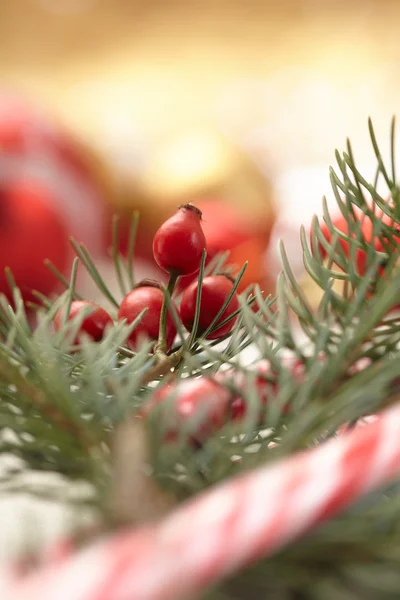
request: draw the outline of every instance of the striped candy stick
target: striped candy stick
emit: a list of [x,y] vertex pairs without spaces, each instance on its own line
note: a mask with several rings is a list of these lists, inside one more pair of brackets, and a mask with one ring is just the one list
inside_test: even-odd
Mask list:
[[313,449],[228,481],[188,503],[157,525],[117,534],[94,545],[59,565],[53,565],[16,584],[11,582],[0,596],[5,600],[139,600],[178,600],[195,594],[257,560],[266,557],[311,529],[317,524],[333,516],[367,492],[384,484],[400,473],[400,406],[386,410],[377,420]]

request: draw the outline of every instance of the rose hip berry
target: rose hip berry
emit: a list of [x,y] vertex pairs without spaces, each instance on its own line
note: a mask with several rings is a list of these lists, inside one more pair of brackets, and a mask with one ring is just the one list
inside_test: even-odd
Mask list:
[[247,411],[247,406],[245,400],[241,396],[237,396],[231,401],[230,407],[231,417],[233,421],[242,421],[246,415]]
[[[140,339],[154,340],[158,340],[160,318],[164,295],[163,291],[156,282],[147,281],[143,281],[124,297],[120,305],[118,312],[118,320],[126,319],[128,324],[132,323],[146,307],[148,309],[141,319],[139,323],[130,335],[127,341],[128,347],[133,350],[137,349]],[[176,327],[170,312],[167,316],[166,337],[168,350],[171,347],[176,335]]]
[[[75,340],[76,345],[80,340],[81,334],[85,334],[94,341],[100,341],[103,337],[107,326],[111,326],[113,322],[109,314],[101,307],[93,302],[76,300],[71,303],[68,320],[74,320],[83,310],[87,311],[87,316],[84,317]],[[57,312],[54,319],[54,327],[57,332],[64,326],[65,312],[65,308],[60,308]]]
[[206,246],[206,241],[204,233],[201,226],[201,211],[191,204],[186,204],[181,206],[177,212],[169,219],[163,223],[156,233],[153,242],[153,252],[154,258],[157,263],[163,270],[176,275],[187,275],[195,273],[199,270],[202,253]]
[[[207,276],[203,280],[200,310],[200,315],[197,333],[201,336],[211,324],[232,290],[233,284],[231,280],[225,275]],[[188,331],[192,330],[194,321],[198,283],[196,280],[186,290],[183,295],[180,308],[180,316],[185,327]],[[217,327],[218,323],[220,323],[235,312],[239,307],[238,294],[234,294],[223,313],[216,323],[216,328],[212,332],[207,335],[207,339],[219,339],[231,331],[235,324],[237,318],[233,318],[222,326]]]
[[[210,434],[222,428],[229,416],[229,409],[231,394],[225,387],[213,379],[205,377],[184,380],[177,383],[173,382],[159,387],[142,409],[141,414],[145,417],[151,414],[155,409],[159,411],[158,417],[162,420],[163,426],[166,432],[165,437],[167,441],[174,441],[178,439],[180,431],[186,426],[194,430],[189,432],[189,437],[194,446],[201,445]],[[193,429],[189,426],[193,422]]]

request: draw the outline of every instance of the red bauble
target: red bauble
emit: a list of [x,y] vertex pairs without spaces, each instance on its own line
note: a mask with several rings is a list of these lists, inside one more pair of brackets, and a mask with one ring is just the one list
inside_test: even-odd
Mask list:
[[206,246],[206,241],[201,224],[201,212],[192,204],[181,205],[178,211],[159,228],[154,238],[153,245],[153,252],[154,258],[158,265],[165,271],[179,275],[189,275],[199,270],[202,253]]
[[105,200],[109,191],[108,180],[103,166],[92,150],[58,124],[46,109],[42,109],[29,99],[13,94],[0,91],[0,167],[2,184],[12,186],[14,181],[29,179],[33,180],[46,189],[51,197],[51,205],[62,218],[69,235],[86,244],[92,254],[101,254],[105,224],[104,220]]
[[[137,326],[130,335],[127,341],[128,348],[136,350],[141,339],[158,341],[159,329],[161,310],[164,297],[164,293],[156,283],[145,281],[137,286],[125,296],[120,305],[118,313],[118,320],[126,319],[128,324],[132,323],[146,307],[148,309]],[[166,336],[168,349],[172,346],[177,331],[174,321],[170,312],[168,311]]]
[[0,189],[0,290],[10,297],[10,292],[4,272],[5,266],[10,268],[25,300],[32,300],[32,289],[40,290],[44,295],[50,295],[58,286],[56,279],[44,265],[43,261],[48,257],[61,271],[65,271],[69,263],[71,254],[67,230],[64,222],[54,207],[52,195],[46,187],[31,178],[6,182]]
[[[164,427],[166,440],[173,441],[177,439],[183,427],[188,426],[190,439],[196,444],[202,443],[214,431],[220,430],[228,418],[231,395],[227,389],[213,379],[202,377],[194,379],[181,380],[177,383],[172,383],[159,387],[142,410],[142,415],[146,416],[152,413],[155,409],[159,409]],[[194,431],[190,427],[191,421],[194,425]]]
[[63,183],[65,183],[66,170],[71,174],[81,177],[85,182],[94,187],[99,185],[99,181],[95,181],[94,174],[95,161],[92,156],[88,156],[88,150],[79,140],[57,124],[45,110],[20,96],[1,92],[0,97],[0,150],[10,156],[17,157],[30,166],[41,163],[46,170],[63,167]]
[[[205,277],[203,280],[199,322],[197,332],[199,336],[203,334],[211,324],[219,311],[224,304],[233,287],[232,281],[227,277],[223,275]],[[188,331],[192,331],[195,313],[198,285],[197,281],[191,284],[186,290],[183,295],[180,308],[180,315],[183,323]],[[214,329],[211,333],[207,335],[207,339],[219,339],[231,331],[235,324],[237,318],[233,318],[220,327]],[[234,313],[239,307],[238,296],[234,294],[228,305],[219,319],[218,318],[217,324],[221,322]]]
[[[85,334],[94,341],[100,341],[104,336],[105,331],[107,327],[112,326],[113,322],[109,314],[100,306],[90,301],[77,301],[72,301],[69,313],[68,320],[75,320],[82,311],[87,310],[88,314],[84,317],[78,333],[75,340],[76,344],[80,342],[81,334]],[[54,319],[54,327],[57,332],[64,326],[65,313],[65,309],[61,308],[57,312]]]

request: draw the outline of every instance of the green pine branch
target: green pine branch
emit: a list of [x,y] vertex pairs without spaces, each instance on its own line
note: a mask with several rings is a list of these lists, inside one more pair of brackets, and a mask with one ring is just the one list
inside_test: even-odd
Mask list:
[[[3,296],[0,300],[0,454],[12,453],[23,459],[28,468],[60,473],[71,480],[84,480],[93,486],[93,503],[107,527],[128,521],[140,523],[143,505],[150,507],[145,519],[157,516],[172,505],[232,475],[318,444],[335,435],[339,427],[379,410],[398,399],[400,388],[398,373],[400,332],[400,317],[387,313],[399,303],[400,275],[397,238],[400,225],[399,189],[396,180],[393,121],[390,134],[390,164],[385,165],[371,121],[368,125],[378,167],[371,182],[358,171],[350,143],[342,154],[336,152],[337,170],[331,169],[332,189],[339,208],[349,227],[346,233],[335,227],[324,200],[322,208],[323,220],[331,235],[327,240],[317,217],[313,222],[310,242],[304,228],[300,232],[305,269],[324,292],[317,311],[313,311],[292,271],[282,245],[282,271],[277,284],[277,297],[265,299],[258,285],[241,295],[236,327],[222,340],[206,341],[231,298],[227,299],[207,332],[197,337],[203,277],[224,271],[227,255],[216,257],[206,267],[204,254],[201,264],[193,332],[186,336],[171,302],[173,284],[165,292],[165,307],[170,309],[178,329],[178,340],[170,353],[165,353],[164,334],[161,323],[159,347],[154,355],[150,345],[143,345],[137,353],[128,349],[125,342],[141,318],[129,326],[119,322],[99,344],[87,340],[74,344],[84,313],[55,333],[52,323],[56,311],[81,297],[75,287],[78,263],[86,269],[107,301],[117,308],[123,295],[134,286],[134,245],[139,217],[133,215],[128,255],[125,259],[118,252],[118,220],[114,220],[112,254],[121,295],[111,293],[86,248],[72,240],[77,255],[69,281],[50,263],[49,267],[67,290],[56,300],[36,293],[37,328],[30,330],[21,295],[10,273],[13,307]],[[265,563],[261,563],[213,593],[213,598],[269,597],[287,599],[393,598],[398,579],[400,533],[396,521],[398,502],[396,494],[379,494],[366,506],[362,504]],[[233,423],[228,417],[223,428],[212,433],[201,446],[189,443],[198,424],[195,419],[182,428],[175,443],[165,442],[166,419],[175,398],[165,399],[165,411],[156,411],[145,421],[136,419],[158,388],[167,381],[214,375],[226,369],[225,385],[233,398],[240,394],[249,408],[242,421]],[[270,361],[271,371],[264,376],[269,401],[262,407],[254,368],[259,360]],[[358,211],[371,221],[372,239],[381,241],[381,250],[366,240]],[[304,363],[303,381],[295,381],[286,355]],[[371,564],[381,565],[389,583],[379,576],[368,592]],[[241,364],[242,351],[251,345],[258,353],[255,365]],[[121,440],[133,440],[129,464],[122,460]],[[365,272],[359,272],[356,257],[361,250],[365,255]],[[345,281],[343,296],[334,291],[334,281]],[[368,366],[353,375],[352,369],[365,358]],[[387,197],[377,192],[378,180],[386,183]],[[151,474],[144,484],[142,463],[148,463]],[[236,278],[231,295],[238,289],[245,266]],[[140,487],[147,500],[131,498]],[[237,374],[242,376],[245,385],[238,387]],[[378,208],[389,218],[383,223]]]

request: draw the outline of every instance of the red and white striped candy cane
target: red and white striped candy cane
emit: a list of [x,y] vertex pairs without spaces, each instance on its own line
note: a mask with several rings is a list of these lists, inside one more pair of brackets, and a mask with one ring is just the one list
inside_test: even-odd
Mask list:
[[183,506],[159,524],[115,535],[96,544],[59,564],[54,564],[17,584],[12,581],[3,587],[1,600],[132,600],[177,600],[195,594],[257,560],[266,557],[326,519],[331,517],[364,494],[388,482],[400,473],[400,405],[386,411],[374,421],[313,449],[228,481]]

